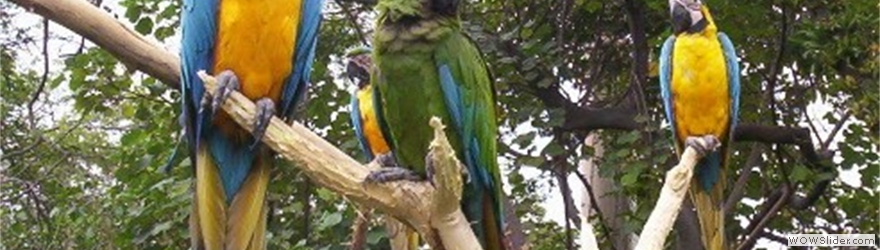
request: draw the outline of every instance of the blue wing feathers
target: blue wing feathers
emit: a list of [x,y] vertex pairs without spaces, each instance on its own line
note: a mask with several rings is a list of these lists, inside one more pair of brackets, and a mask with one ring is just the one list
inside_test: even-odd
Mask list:
[[730,115],[731,122],[730,131],[734,131],[738,123],[738,117],[740,101],[740,94],[741,90],[740,81],[740,69],[738,63],[738,58],[733,44],[726,34],[720,31],[717,36],[722,47],[725,58],[727,69],[727,73],[729,84],[728,89],[729,87],[731,106],[731,111]]
[[291,117],[294,107],[305,94],[309,84],[311,70],[317,42],[317,36],[321,21],[321,11],[323,4],[323,0],[306,0],[302,2],[301,17],[301,21],[297,39],[294,58],[292,58],[294,66],[293,71],[289,77],[282,96],[281,113],[286,117]]
[[441,88],[444,94],[444,100],[447,106],[454,127],[462,139],[462,143],[465,148],[464,153],[464,163],[468,169],[469,174],[472,176],[471,182],[475,180],[486,188],[491,190],[494,185],[492,178],[486,167],[477,165],[481,162],[476,158],[480,156],[480,147],[478,142],[472,131],[466,128],[471,127],[467,123],[473,123],[476,109],[473,107],[466,107],[462,95],[462,91],[460,85],[456,83],[453,75],[448,65],[442,63],[438,68],[440,78]]
[[[672,74],[672,53],[674,48],[675,38],[674,36],[670,36],[664,43],[661,49],[661,53],[659,63],[659,73],[661,92],[664,107],[667,120],[670,124],[672,128],[672,131],[676,131],[673,106],[672,105],[671,80]],[[675,136],[673,133],[673,139]]]
[[181,67],[182,79],[181,90],[183,115],[189,125],[186,129],[191,145],[198,147],[199,140],[203,127],[209,124],[208,120],[197,109],[204,92],[203,83],[197,75],[198,70],[204,70],[210,72],[213,61],[213,50],[216,37],[216,21],[218,9],[218,0],[184,0],[182,20]]
[[357,92],[352,94],[350,107],[351,107],[350,119],[356,135],[360,147],[367,159],[367,161],[372,161],[373,157],[372,152],[370,148],[369,143],[365,137],[364,134],[359,105],[359,101],[357,97]]
[[454,79],[454,77],[448,65],[442,64],[438,69],[441,84],[441,88],[444,94],[444,100],[450,113],[450,115],[454,128],[461,134],[463,134],[462,127],[462,109],[462,100],[460,91],[458,86]]

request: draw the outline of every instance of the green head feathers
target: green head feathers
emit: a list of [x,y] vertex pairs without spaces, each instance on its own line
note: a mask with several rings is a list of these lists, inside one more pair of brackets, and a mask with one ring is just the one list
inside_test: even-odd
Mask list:
[[346,52],[344,56],[347,58],[349,58],[360,55],[372,53],[372,49],[370,47],[366,46],[359,46],[350,49]]
[[380,0],[375,7],[378,12],[393,21],[399,20],[407,16],[414,17],[424,17],[426,11],[423,11],[423,8],[429,0]]
[[462,0],[379,0],[376,6],[376,10],[380,13],[380,16],[384,16],[394,23],[406,18],[429,19],[433,17],[447,17],[456,16],[459,3]]

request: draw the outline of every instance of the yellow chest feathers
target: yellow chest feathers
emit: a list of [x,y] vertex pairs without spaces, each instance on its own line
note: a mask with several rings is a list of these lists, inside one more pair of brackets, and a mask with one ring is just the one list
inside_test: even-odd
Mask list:
[[390,151],[390,149],[381,131],[381,128],[378,122],[373,104],[372,86],[367,86],[362,89],[357,91],[357,95],[361,117],[360,118],[362,122],[364,136],[369,144],[371,152],[375,155],[384,154]]
[[688,136],[714,134],[720,138],[726,132],[729,120],[730,104],[726,65],[720,44],[714,34],[707,36],[700,34],[684,34],[676,38],[672,61],[672,81],[671,85],[676,122],[679,135],[683,137]]
[[299,27],[301,0],[221,0],[217,25],[218,35],[215,47],[214,73],[224,70],[231,70],[237,74],[241,83],[241,92],[250,99],[269,97],[277,102],[286,79],[291,72],[297,31]]

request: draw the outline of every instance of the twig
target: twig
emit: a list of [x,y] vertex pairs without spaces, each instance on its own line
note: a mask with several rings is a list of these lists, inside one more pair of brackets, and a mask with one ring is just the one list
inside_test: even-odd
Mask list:
[[35,92],[30,100],[27,105],[29,114],[29,124],[31,129],[35,129],[36,123],[34,115],[33,106],[39,98],[45,87],[48,78],[49,70],[48,42],[49,40],[49,18],[43,18],[43,38],[42,45],[43,67],[43,71],[40,82]]
[[[573,249],[573,237],[571,227],[572,229],[572,219],[570,215],[572,214],[573,204],[571,195],[571,191],[567,181],[566,176],[563,171],[559,171],[558,169],[554,169],[553,174],[556,178],[559,183],[559,191],[562,196],[563,200],[563,208],[565,215],[565,243],[566,249]],[[580,226],[580,220],[577,221],[578,226]],[[575,217],[579,219],[579,217]]]
[[127,65],[150,75],[175,88],[179,86],[180,67],[178,58],[172,54],[149,42],[141,36],[120,23],[106,12],[91,4],[87,1],[77,0],[9,0],[14,3],[49,19],[87,38],[112,54]]
[[847,110],[843,117],[841,118],[832,130],[828,135],[828,136],[824,142],[822,142],[821,149],[824,150],[828,150],[830,144],[835,137],[837,133],[841,130],[843,126],[846,122],[851,117],[852,113],[850,110]]
[[[612,236],[612,230],[607,224],[604,216],[598,204],[598,200],[595,195],[592,186],[583,174],[577,171],[574,171],[575,175],[579,178],[582,183],[587,191],[590,199],[591,207],[596,213],[602,226],[603,233],[608,236]],[[614,245],[614,240],[611,241],[612,249],[618,249]],[[581,218],[584,220],[589,221],[589,218]]]
[[355,211],[357,215],[353,224],[352,229],[352,238],[349,250],[361,250],[366,249],[366,234],[369,227],[370,220],[373,212],[372,209],[367,208],[359,207],[355,205]]
[[773,203],[769,210],[766,210],[760,214],[758,222],[753,228],[752,224],[748,227],[752,227],[752,229],[746,239],[742,244],[737,247],[737,250],[751,249],[752,247],[759,237],[759,235],[764,229],[767,224],[771,218],[773,218],[786,202],[791,192],[790,188],[789,188],[783,184],[780,188],[782,189],[782,193],[780,197]]
[[341,0],[335,0],[336,4],[339,5],[342,10],[342,11],[351,22],[354,28],[358,34],[361,41],[364,46],[365,46],[369,45],[367,37],[364,33],[360,28],[361,27],[359,23],[358,22],[358,17],[354,14],[352,14],[352,13],[348,7],[348,6],[344,5]]
[[733,210],[742,198],[744,194],[745,186],[751,174],[753,168],[762,164],[762,157],[765,145],[758,143],[754,143],[745,165],[742,169],[742,172],[734,186],[725,203],[723,211],[726,214]]

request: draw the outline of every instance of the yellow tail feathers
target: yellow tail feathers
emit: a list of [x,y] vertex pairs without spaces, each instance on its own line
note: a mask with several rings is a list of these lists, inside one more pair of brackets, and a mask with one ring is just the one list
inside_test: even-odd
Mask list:
[[407,231],[408,237],[407,235],[407,240],[409,244],[409,249],[411,250],[415,250],[419,249],[420,243],[420,235],[412,229],[408,229]]
[[414,250],[419,249],[420,243],[420,237],[417,232],[405,224],[390,216],[385,216],[385,227],[390,241],[391,249],[396,250]]
[[690,196],[696,209],[698,219],[700,224],[702,241],[705,249],[710,250],[721,250],[726,249],[724,230],[724,214],[722,210],[723,202],[723,180],[719,180],[709,193],[705,191],[698,185],[691,185],[690,192]]
[[190,222],[190,226],[194,249],[265,249],[266,212],[265,197],[268,184],[271,158],[269,153],[260,153],[250,171],[247,178],[232,201],[231,205],[227,206],[224,190],[220,179],[219,172],[207,148],[203,146],[196,152],[196,179],[193,212]]
[[[266,211],[265,196],[269,178],[269,168],[272,158],[268,153],[262,152],[255,160],[248,176],[233,200],[227,213],[227,224],[230,225],[227,231],[226,245],[227,249],[264,249],[265,222],[266,218],[265,209]],[[262,227],[258,226],[263,223]]]
[[206,146],[198,150],[196,157],[196,181],[194,209],[197,213],[197,217],[196,222],[200,230],[197,234],[201,237],[198,247],[206,249],[222,249],[226,228],[226,207],[225,203],[226,199],[224,191],[217,168]]

